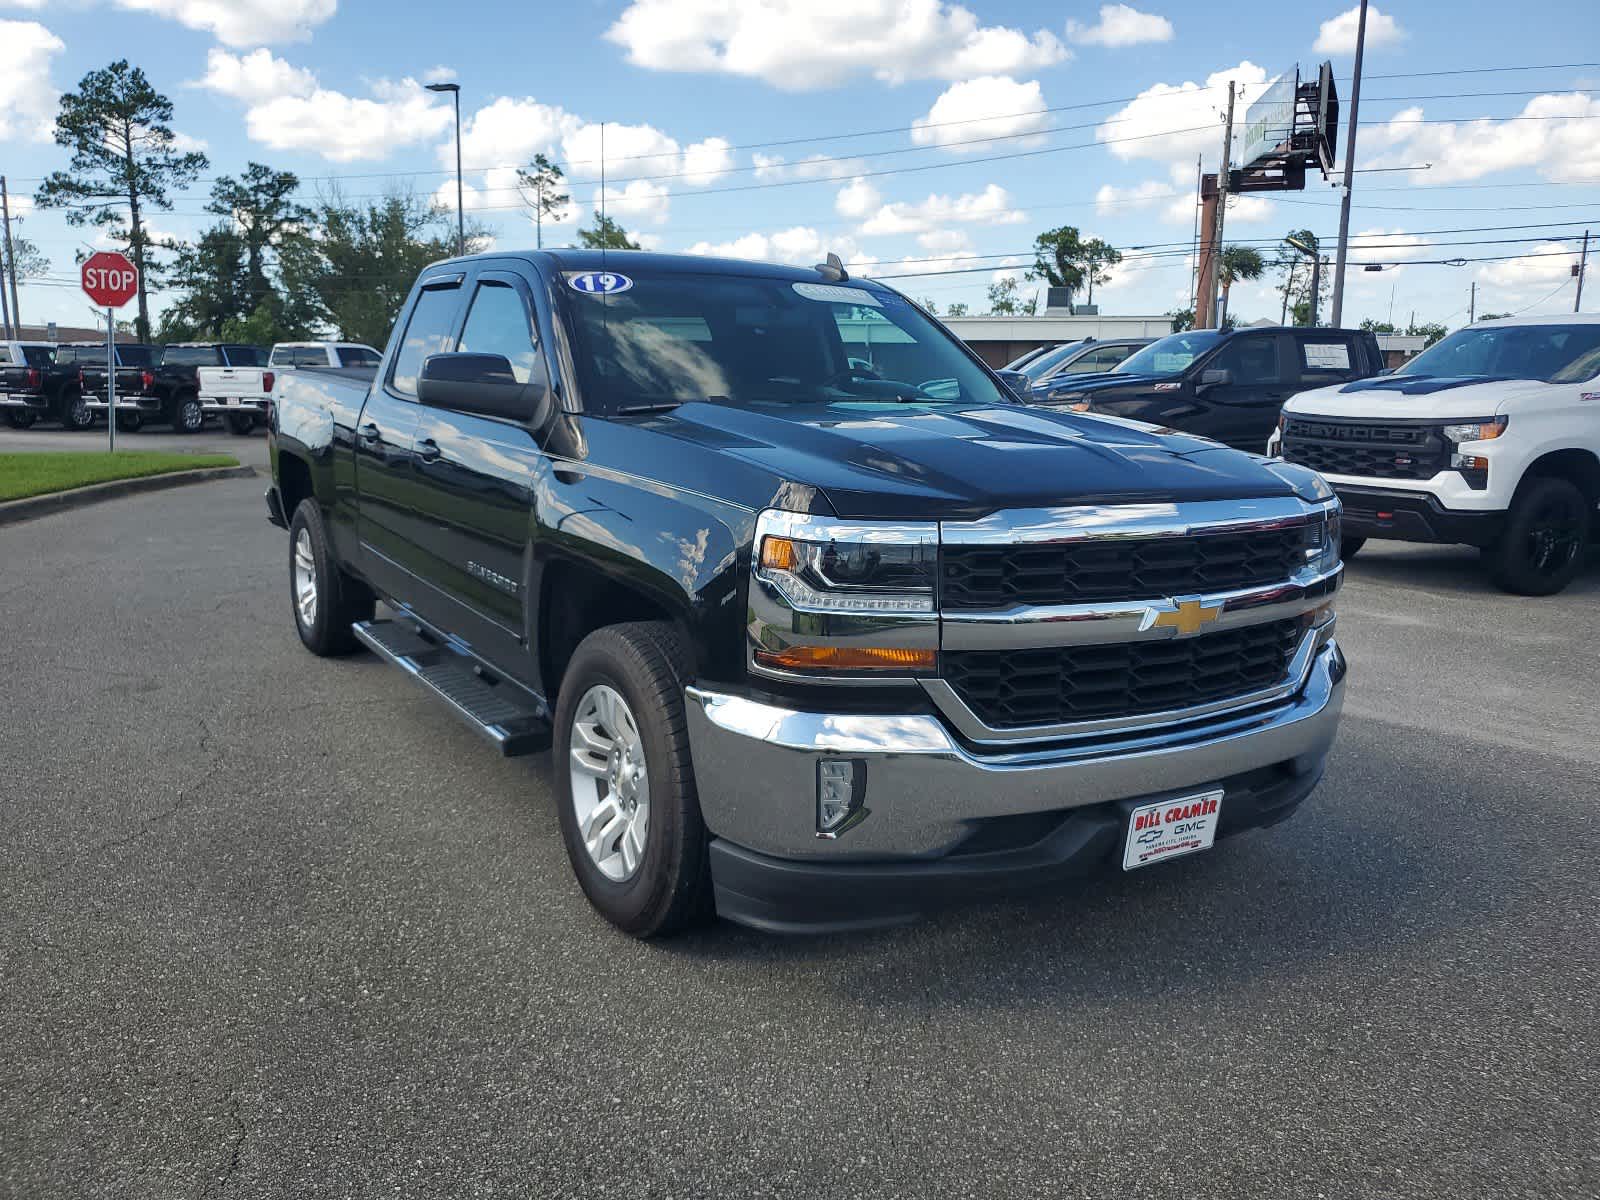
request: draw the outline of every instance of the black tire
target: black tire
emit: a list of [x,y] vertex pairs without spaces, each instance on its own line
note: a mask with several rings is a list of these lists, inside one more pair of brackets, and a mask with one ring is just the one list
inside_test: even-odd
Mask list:
[[131,433],[137,432],[143,427],[145,419],[143,414],[135,411],[118,412],[116,418],[118,430]]
[[241,413],[227,413],[225,419],[229,432],[236,436],[247,436],[255,430],[256,420],[253,414]]
[[1504,590],[1515,594],[1537,596],[1556,594],[1569,585],[1583,567],[1595,505],[1576,485],[1563,478],[1537,477],[1524,482],[1514,500],[1498,540],[1483,552],[1492,578]]
[[5,414],[6,422],[12,429],[25,430],[31,428],[37,420],[37,413],[24,409],[8,409]]
[[170,407],[169,420],[174,432],[185,435],[201,432],[204,424],[204,413],[196,392],[181,392],[174,397]]
[[[376,600],[365,584],[344,572],[334,558],[321,512],[315,500],[309,498],[302,501],[294,512],[290,527],[289,573],[291,608],[300,638],[307,649],[320,656],[338,656],[350,653],[360,647],[351,630],[352,623],[373,618]],[[303,534],[308,544],[314,568],[313,586],[315,601],[310,622],[305,619],[300,602],[296,564]]]
[[[619,929],[643,939],[671,935],[707,918],[712,911],[707,835],[700,811],[688,744],[683,691],[688,680],[687,659],[678,632],[666,622],[637,622],[603,628],[582,640],[561,680],[554,730],[554,789],[563,840],[580,885],[593,906]],[[579,832],[569,763],[573,723],[583,696],[599,683],[608,685],[623,696],[637,724],[647,766],[649,821],[644,850],[635,874],[621,883],[608,878],[591,858]]]
[[1366,543],[1367,537],[1344,537],[1341,542],[1341,561],[1348,561],[1357,556]]
[[59,402],[58,415],[63,428],[67,430],[81,432],[91,430],[95,423],[95,412],[88,408],[81,393],[73,391],[64,394]]

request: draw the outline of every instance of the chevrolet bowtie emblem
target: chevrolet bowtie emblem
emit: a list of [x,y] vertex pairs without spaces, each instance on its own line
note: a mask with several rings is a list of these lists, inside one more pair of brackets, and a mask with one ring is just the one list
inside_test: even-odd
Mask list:
[[1222,603],[1209,604],[1197,599],[1178,601],[1172,610],[1151,610],[1144,623],[1144,628],[1170,628],[1176,631],[1176,636],[1189,636],[1199,632],[1202,627],[1217,620],[1222,611]]

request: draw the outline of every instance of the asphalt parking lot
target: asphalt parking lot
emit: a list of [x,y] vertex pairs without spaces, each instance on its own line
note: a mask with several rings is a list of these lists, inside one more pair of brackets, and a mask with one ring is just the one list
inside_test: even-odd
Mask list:
[[1600,1189],[1600,911],[1595,860],[1600,674],[1593,635],[1600,562],[1564,597],[1527,601],[1491,591],[1469,551],[1374,544],[1354,565],[1339,608],[1353,684],[1327,782],[1294,820],[1165,867],[871,936],[780,940],[721,925],[663,945],[631,942],[591,913],[570,877],[546,785],[548,758],[499,760],[420,692],[371,658],[319,662],[299,648],[288,609],[285,536],[264,522],[258,478],[162,492],[0,529],[0,814],[0,1196],[496,1196],[1593,1197]]

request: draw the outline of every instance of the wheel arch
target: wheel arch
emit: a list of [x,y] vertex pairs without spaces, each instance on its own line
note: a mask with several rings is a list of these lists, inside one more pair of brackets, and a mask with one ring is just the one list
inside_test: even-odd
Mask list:
[[1528,480],[1538,478],[1559,478],[1567,480],[1579,488],[1592,506],[1600,505],[1600,458],[1591,450],[1573,447],[1545,452],[1528,464],[1518,485],[1519,494]]

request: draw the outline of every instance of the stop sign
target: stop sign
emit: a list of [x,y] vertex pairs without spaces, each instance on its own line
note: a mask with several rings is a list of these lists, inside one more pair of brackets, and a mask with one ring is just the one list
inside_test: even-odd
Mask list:
[[112,252],[97,252],[83,262],[80,273],[82,289],[97,306],[117,309],[133,298],[137,290],[138,274],[132,263],[123,254]]

